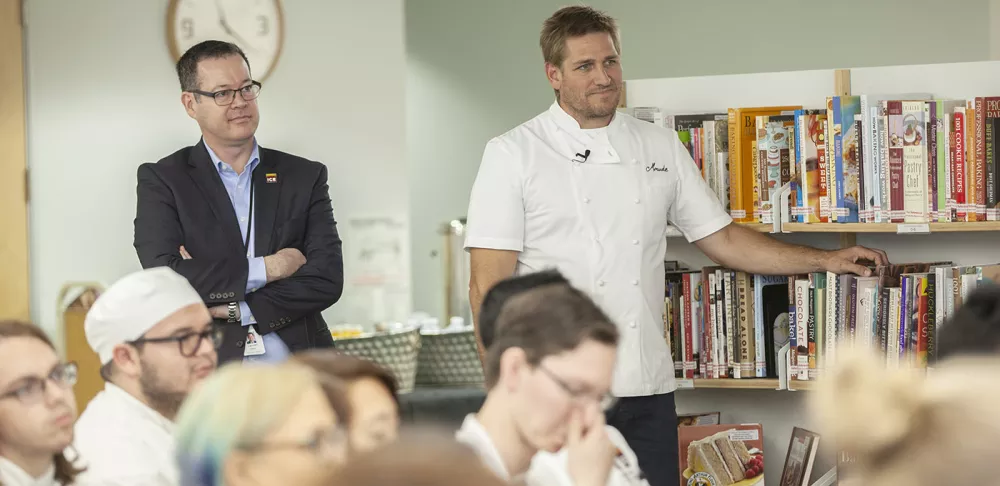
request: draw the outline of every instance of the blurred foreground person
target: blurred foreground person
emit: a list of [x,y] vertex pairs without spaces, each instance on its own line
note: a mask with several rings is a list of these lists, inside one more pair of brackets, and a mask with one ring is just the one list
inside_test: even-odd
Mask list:
[[447,437],[424,431],[405,433],[394,443],[385,445],[380,451],[362,454],[354,458],[331,478],[326,485],[372,486],[503,486],[508,484],[489,471],[470,449],[459,444]]
[[63,453],[73,440],[73,425],[76,419],[76,403],[72,388],[76,381],[77,371],[75,364],[61,362],[50,340],[39,328],[29,324],[13,321],[0,321],[0,486],[49,486],[73,484],[78,471]]
[[961,355],[1000,355],[1000,286],[991,285],[977,288],[947,320],[939,327],[934,359],[938,361]]
[[99,358],[106,387],[90,402],[77,423],[75,445],[87,470],[80,477],[80,483],[106,486],[170,486],[178,484],[173,433],[177,411],[193,388],[216,369],[216,347],[220,336],[203,301],[187,280],[169,268],[160,267],[130,274],[117,281],[98,298],[84,320],[87,341]]
[[314,372],[305,366],[294,363],[275,365],[233,363],[222,367],[189,397],[178,416],[177,433],[177,454],[182,486],[243,486],[272,485],[318,486],[327,484],[323,481],[345,460],[347,448],[346,434],[329,404]]
[[[468,416],[457,434],[458,440],[472,447],[488,467],[501,478],[514,481],[522,480],[530,485],[563,485],[590,486],[647,484],[634,453],[617,430],[605,425],[603,412],[615,403],[609,393],[616,355],[618,332],[614,324],[585,294],[565,283],[535,284],[539,277],[526,275],[498,283],[484,298],[483,315],[487,314],[487,302],[500,307],[495,319],[480,319],[487,351],[484,370],[488,391],[485,403],[479,413]],[[544,279],[555,281],[550,274]]]
[[400,423],[396,380],[389,371],[370,361],[350,356],[343,355],[331,350],[311,350],[294,354],[293,359],[312,368],[322,375],[328,375],[345,383],[349,409],[349,419],[344,420],[347,425],[351,450],[355,452],[368,452],[396,440]]
[[1000,485],[995,463],[1000,454],[1000,418],[995,411],[1000,399],[1000,360],[996,357],[965,357],[942,361],[934,370],[910,369],[885,369],[884,359],[855,350],[838,352],[838,361],[828,379],[821,381],[819,390],[810,397],[813,411],[822,425],[821,434],[858,459],[857,463],[838,480],[843,484],[870,486]]

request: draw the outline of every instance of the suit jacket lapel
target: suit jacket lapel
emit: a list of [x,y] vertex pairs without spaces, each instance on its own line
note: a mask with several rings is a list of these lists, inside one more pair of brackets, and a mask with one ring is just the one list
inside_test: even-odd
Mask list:
[[211,210],[224,229],[230,244],[238,246],[240,254],[244,252],[241,232],[235,211],[220,177],[202,141],[200,141],[192,150],[189,159],[189,163],[192,167],[189,173],[209,204]]
[[[254,210],[254,232],[256,256],[265,256],[271,254],[278,249],[271,248],[272,237],[274,230],[274,223],[279,202],[281,189],[283,181],[280,177],[279,165],[275,158],[275,152],[260,147],[259,151],[260,159],[257,169],[253,175],[253,181],[255,193]],[[268,183],[268,176],[272,176],[272,181]]]

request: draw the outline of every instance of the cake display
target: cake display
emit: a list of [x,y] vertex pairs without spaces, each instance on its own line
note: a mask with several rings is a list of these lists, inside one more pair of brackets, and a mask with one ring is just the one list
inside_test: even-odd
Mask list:
[[763,454],[761,450],[762,440],[760,426],[755,424],[749,425],[720,425],[685,428],[681,443],[683,485],[691,486],[733,486],[763,485]]

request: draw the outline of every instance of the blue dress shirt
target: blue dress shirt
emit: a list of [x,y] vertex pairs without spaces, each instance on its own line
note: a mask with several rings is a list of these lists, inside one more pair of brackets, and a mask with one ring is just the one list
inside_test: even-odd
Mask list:
[[[255,241],[255,233],[256,228],[248,218],[250,214],[250,199],[251,177],[254,170],[260,162],[258,145],[255,140],[249,162],[242,173],[238,174],[229,164],[221,160],[206,142],[205,147],[221,178],[237,216],[242,238],[246,241],[248,230],[250,234],[247,256],[249,269],[246,287],[246,293],[252,293],[267,284],[264,257],[256,256]],[[261,335],[265,350],[264,354],[244,357],[244,361],[280,362],[286,360],[289,354],[288,348],[277,334],[273,332]],[[243,326],[256,324],[253,314],[244,300],[239,305],[241,313],[241,322]]]

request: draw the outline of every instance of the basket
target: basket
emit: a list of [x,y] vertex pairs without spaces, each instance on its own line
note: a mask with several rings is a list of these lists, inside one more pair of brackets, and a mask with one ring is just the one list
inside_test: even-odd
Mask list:
[[444,331],[422,331],[421,336],[421,347],[418,357],[416,384],[424,386],[483,386],[484,378],[482,366],[479,358],[474,330],[454,332]]
[[421,338],[418,327],[408,330],[334,339],[334,346],[337,351],[347,355],[370,360],[388,370],[395,376],[399,393],[407,393],[413,391],[417,369],[417,358],[421,345]]

